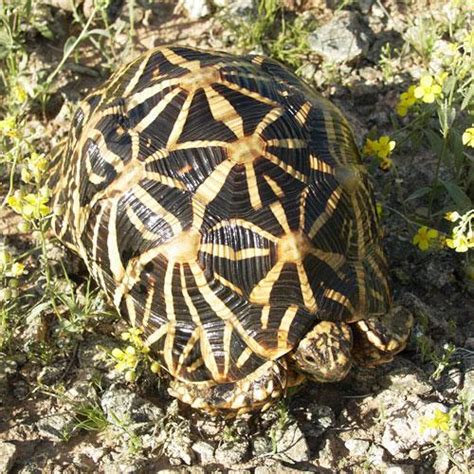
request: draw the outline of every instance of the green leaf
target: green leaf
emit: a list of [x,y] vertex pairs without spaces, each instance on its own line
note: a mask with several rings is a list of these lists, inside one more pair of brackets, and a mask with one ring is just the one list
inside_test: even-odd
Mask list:
[[68,56],[72,51],[74,47],[74,45],[77,39],[75,36],[70,36],[66,41],[64,45],[63,52],[64,56]]
[[432,188],[430,187],[423,187],[418,189],[409,195],[405,200],[406,201],[417,199],[425,195],[430,193],[432,190]]
[[474,84],[471,84],[471,85],[468,91],[461,104],[461,110],[464,110],[469,104],[474,94]]
[[436,133],[430,128],[425,128],[424,133],[428,140],[432,149],[436,154],[438,156],[440,156],[442,152],[443,146],[443,140],[442,136]]
[[451,198],[456,205],[459,210],[462,211],[466,209],[470,209],[472,206],[471,200],[461,188],[457,184],[450,182],[441,181]]

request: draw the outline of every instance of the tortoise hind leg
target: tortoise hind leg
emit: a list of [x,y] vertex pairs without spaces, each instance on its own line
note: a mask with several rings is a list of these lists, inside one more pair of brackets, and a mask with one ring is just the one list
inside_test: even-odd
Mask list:
[[413,316],[404,308],[400,306],[395,306],[388,313],[381,317],[373,317],[358,321],[350,325],[352,329],[354,338],[354,346],[352,352],[353,357],[356,364],[363,367],[374,367],[380,364],[390,362],[394,356],[405,348],[413,325]]
[[253,373],[241,380],[229,383],[219,383],[211,381],[201,382],[186,382],[175,379],[170,383],[169,393],[173,396],[195,408],[211,414],[219,414],[230,417],[256,410],[265,410],[284,394],[287,384],[287,370],[285,362],[280,360],[278,362],[269,361]]

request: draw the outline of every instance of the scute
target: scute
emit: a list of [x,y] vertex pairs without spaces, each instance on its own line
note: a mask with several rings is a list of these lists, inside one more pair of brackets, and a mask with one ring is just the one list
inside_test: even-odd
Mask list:
[[181,381],[227,383],[242,380],[294,349],[319,320],[351,322],[385,313],[390,302],[386,265],[380,242],[373,195],[349,127],[339,111],[276,62],[258,56],[240,57],[171,46],[150,51],[119,70],[103,87],[85,99],[75,117],[63,159],[58,162],[51,181],[57,190],[54,199],[66,209],[53,223],[56,234],[82,256],[97,281],[131,325],[143,328],[147,344],[169,373]]

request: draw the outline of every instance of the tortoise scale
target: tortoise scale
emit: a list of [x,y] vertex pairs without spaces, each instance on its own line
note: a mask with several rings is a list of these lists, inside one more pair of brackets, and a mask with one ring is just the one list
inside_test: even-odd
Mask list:
[[94,278],[131,326],[143,328],[144,340],[171,378],[170,392],[184,402],[210,413],[239,413],[271,406],[291,386],[308,379],[326,382],[341,380],[354,362],[370,366],[391,360],[406,344],[412,321],[407,313],[390,310],[391,299],[373,194],[350,129],[340,112],[277,62],[261,56],[237,56],[182,47],[163,47],[147,52],[117,71],[101,88],[93,92],[78,106],[66,145],[57,156],[50,184],[54,190],[53,205],[61,205],[65,212],[53,219],[54,234],[82,257]]

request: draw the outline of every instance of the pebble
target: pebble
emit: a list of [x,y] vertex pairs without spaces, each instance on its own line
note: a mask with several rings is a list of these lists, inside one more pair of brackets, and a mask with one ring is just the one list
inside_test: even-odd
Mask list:
[[214,463],[214,447],[210,444],[204,441],[197,441],[192,446],[192,450],[199,454],[201,463],[204,465]]
[[145,400],[129,390],[112,385],[103,395],[101,401],[101,406],[108,420],[114,424],[119,420],[129,420],[136,423],[147,422],[155,422],[161,419],[164,415],[163,410],[155,405]]
[[182,0],[182,5],[188,16],[192,20],[198,20],[206,17],[210,15],[211,11],[210,5],[207,0]]
[[282,430],[276,430],[275,436],[276,442],[276,453],[272,455],[272,458],[291,464],[308,461],[310,452],[308,445],[303,433],[296,422],[291,423]]
[[225,467],[233,467],[237,464],[244,462],[248,451],[249,445],[247,441],[243,440],[239,440],[238,442],[232,443],[223,443],[216,449],[215,454],[215,459],[217,463],[221,464]]
[[35,423],[41,437],[54,441],[63,441],[78,433],[77,421],[71,413],[62,413],[46,416]]
[[352,456],[358,456],[360,457],[365,456],[370,447],[370,443],[368,441],[360,439],[352,439],[345,441],[344,445],[349,451]]
[[360,17],[357,13],[349,11],[344,11],[335,16],[333,20],[317,29],[308,36],[308,43],[313,52],[321,56],[327,61],[331,63],[346,63],[354,61],[367,53],[370,45],[368,28],[361,24]]
[[13,443],[5,442],[0,442],[0,473],[7,473],[12,466],[14,462],[16,454],[16,447]]

